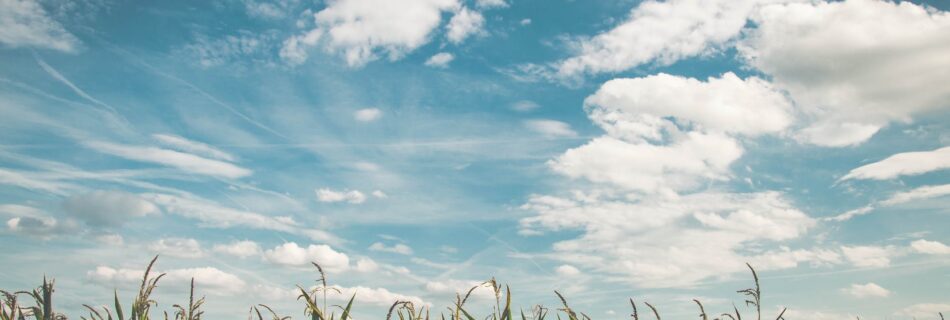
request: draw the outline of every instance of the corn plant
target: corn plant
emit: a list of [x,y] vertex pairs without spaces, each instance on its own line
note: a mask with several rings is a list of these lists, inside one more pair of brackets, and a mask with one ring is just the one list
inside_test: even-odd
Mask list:
[[[334,291],[337,293],[341,293],[339,289],[327,286],[327,279],[326,274],[321,266],[315,262],[311,264],[317,269],[320,276],[318,282],[319,286],[309,292],[299,285],[297,287],[299,291],[298,300],[303,300],[305,303],[305,314],[310,316],[311,320],[335,320],[335,313],[331,313],[327,318],[328,306],[326,300],[328,291]],[[346,307],[342,309],[340,320],[348,320],[352,304],[355,298],[355,293],[349,301]],[[319,293],[322,293],[323,299],[323,306],[321,307],[317,298]]]
[[292,318],[289,316],[282,317],[277,314],[273,309],[268,306],[263,304],[259,304],[259,305],[251,307],[249,314],[248,320],[254,320],[253,316],[256,315],[258,320],[265,320],[265,319],[259,308],[263,308],[270,313],[270,317],[266,319],[267,320],[288,320]]
[[0,292],[3,296],[3,300],[0,304],[0,320],[18,320],[24,318],[17,301],[17,293],[11,293],[6,291],[0,290]]
[[[199,310],[205,299],[203,296],[196,301],[194,298],[195,282],[194,278],[191,279],[190,287],[189,302],[187,308],[181,306],[181,305],[176,304],[172,306],[177,309],[174,320],[200,320],[202,315],[204,312]],[[167,314],[166,317],[167,320]]]
[[[454,306],[448,308],[448,316],[444,313],[440,314],[440,320],[514,320],[511,289],[493,278],[468,289],[464,295],[457,294]],[[40,287],[29,291],[0,291],[0,320],[66,320],[65,315],[55,312],[53,308],[54,281],[45,277]],[[116,290],[112,307],[83,305],[90,314],[79,318],[83,320],[150,320],[150,310],[158,304],[151,296],[163,274],[153,275],[152,270],[157,260],[156,255],[148,265],[142,278],[138,293],[132,301],[127,314],[123,310]],[[321,266],[314,262],[319,275],[316,286],[310,290],[298,285],[298,299],[305,302],[304,314],[311,320],[352,320],[351,313],[356,294],[352,295],[345,306],[327,304],[327,296],[329,292],[343,293],[336,287],[328,286],[326,274]],[[173,318],[167,312],[163,313],[165,320],[201,320],[205,312],[201,310],[205,297],[196,298],[195,278],[191,278],[188,304],[173,304]],[[386,320],[430,320],[430,310],[427,306],[417,306],[410,301],[397,301],[390,306],[386,316]],[[465,309],[465,305],[477,288],[492,288],[495,302],[489,315],[477,318]],[[744,296],[746,307],[753,307],[756,314],[755,320],[761,320],[761,285],[756,270],[747,263],[753,278],[754,287],[736,291]],[[554,291],[562,306],[554,310],[552,317],[569,320],[591,320],[589,316],[572,308],[565,297],[558,291]],[[280,316],[267,305],[259,304],[249,309],[248,320],[290,320],[291,316]],[[551,310],[541,305],[535,305],[526,316],[524,309],[520,310],[520,320],[545,320]],[[742,315],[734,303],[731,310],[721,314],[711,320],[742,320]],[[698,299],[692,299],[699,309],[699,319],[710,320],[705,307]],[[658,309],[650,302],[643,302],[650,310],[656,320],[662,320]],[[633,299],[629,299],[633,320],[639,320],[637,304]],[[34,306],[23,306],[18,298],[22,295],[29,296],[34,301]],[[787,308],[783,308],[775,319],[783,320]],[[938,313],[940,320],[944,320],[943,313]],[[338,308],[341,316],[335,316]]]
[[47,281],[45,275],[41,286],[29,292],[18,292],[18,293],[26,294],[32,297],[35,303],[35,306],[25,308],[30,311],[26,314],[22,313],[22,307],[21,310],[20,319],[24,319],[27,314],[37,320],[64,320],[66,319],[65,315],[55,313],[53,310],[52,295],[54,291],[54,280]]

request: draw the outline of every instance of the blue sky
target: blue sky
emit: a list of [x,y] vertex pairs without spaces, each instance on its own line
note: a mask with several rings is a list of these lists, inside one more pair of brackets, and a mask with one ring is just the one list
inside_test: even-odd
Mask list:
[[[728,1],[350,0],[320,1],[164,1],[147,3],[114,1],[0,0],[0,242],[5,260],[0,288],[27,289],[47,275],[57,278],[57,306],[76,317],[84,304],[108,303],[114,287],[128,299],[149,258],[160,253],[157,269],[168,274],[158,291],[160,310],[183,301],[188,279],[195,277],[213,320],[243,316],[250,305],[266,302],[284,314],[300,316],[292,286],[317,279],[307,262],[315,259],[328,268],[331,283],[357,295],[360,319],[378,316],[397,298],[444,309],[457,292],[493,276],[513,286],[515,303],[555,305],[555,288],[596,319],[626,318],[628,297],[652,302],[668,317],[694,317],[693,297],[704,301],[709,311],[724,312],[743,299],[733,292],[751,285],[745,262],[757,267],[764,282],[764,310],[790,309],[788,319],[923,318],[950,311],[950,197],[950,103],[950,7],[942,2],[732,0]],[[478,291],[475,309],[487,307],[489,291]]]

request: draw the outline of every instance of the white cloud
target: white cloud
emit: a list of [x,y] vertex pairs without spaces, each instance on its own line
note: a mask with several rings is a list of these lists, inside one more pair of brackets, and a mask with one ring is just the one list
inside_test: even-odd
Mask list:
[[28,206],[9,204],[0,205],[0,217],[10,217],[6,221],[6,226],[9,231],[23,235],[39,237],[45,239],[50,238],[65,231],[70,227],[62,223],[42,210]]
[[145,271],[139,270],[120,268],[118,269],[106,266],[98,266],[96,269],[89,271],[86,274],[87,279],[95,283],[105,285],[112,287],[123,285],[123,284],[127,286],[138,281],[140,281]]
[[489,285],[483,284],[483,281],[446,279],[445,280],[427,281],[425,284],[424,288],[427,292],[440,295],[441,296],[457,294],[464,295],[470,289],[477,286],[478,288],[472,291],[471,297],[486,300],[495,298],[495,294]]
[[902,309],[897,312],[896,315],[901,316],[919,318],[933,318],[936,314],[950,310],[950,304],[942,303],[921,303],[909,306]]
[[737,47],[749,64],[771,76],[777,87],[787,90],[812,121],[799,136],[801,140],[823,146],[841,146],[857,144],[867,140],[878,130],[891,122],[910,122],[912,117],[947,107],[946,101],[950,98],[950,87],[943,85],[950,82],[950,75],[933,67],[950,64],[950,13],[933,10],[908,2],[850,0],[839,2],[800,2],[764,6],[751,16],[755,25]]
[[159,209],[156,205],[136,195],[120,191],[94,191],[89,193],[72,196],[64,202],[63,207],[68,214],[81,220],[90,226],[103,227],[114,227],[123,225],[129,219],[158,213]]
[[153,134],[152,137],[160,142],[178,150],[189,153],[202,155],[208,157],[220,160],[228,161],[232,162],[236,160],[234,156],[204,143],[191,140],[178,136],[166,134]]
[[263,230],[273,230],[307,237],[313,240],[322,241],[338,241],[333,235],[321,230],[300,227],[291,221],[277,217],[273,217],[254,212],[226,207],[212,201],[198,198],[177,196],[165,194],[148,193],[139,195],[145,199],[161,207],[165,213],[173,214],[200,221],[199,226],[204,227],[224,228],[241,227]]
[[[838,256],[823,252],[781,251],[777,252],[743,253],[741,249],[748,245],[800,237],[816,222],[793,207],[779,192],[741,194],[715,193],[709,192],[667,198],[661,197],[645,197],[632,202],[624,197],[615,198],[608,195],[576,194],[570,198],[547,196],[534,196],[521,208],[535,214],[520,221],[522,231],[545,231],[580,230],[584,233],[579,237],[554,243],[551,258],[578,265],[586,270],[608,273],[643,287],[663,287],[688,286],[707,278],[743,271],[742,261],[759,261],[763,264],[756,266],[761,270],[795,267],[800,262],[821,263],[834,262]],[[724,221],[734,221],[743,227],[730,225]],[[777,257],[782,257],[782,263],[774,263]]]
[[30,47],[50,49],[68,52],[75,52],[80,44],[79,40],[69,32],[58,22],[52,19],[41,6],[38,0],[0,0],[0,43],[10,47]]
[[358,259],[354,268],[357,272],[361,272],[365,273],[372,272],[379,270],[379,266],[374,260],[367,258]]
[[577,54],[556,64],[558,77],[574,77],[589,74],[623,71],[647,63],[670,64],[680,59],[695,56],[710,51],[710,47],[716,46],[737,36],[747,20],[748,16],[758,1],[752,0],[671,0],[661,2],[652,0],[642,2],[630,12],[629,17],[613,29],[576,43]]
[[399,243],[392,246],[387,246],[380,242],[374,242],[368,249],[372,251],[376,251],[385,252],[395,253],[405,255],[412,255],[413,251],[410,247],[404,244]]
[[365,202],[366,198],[365,194],[357,190],[348,190],[336,191],[326,188],[322,188],[315,191],[316,195],[318,201],[327,203],[346,202],[353,204],[359,204]]
[[290,11],[295,5],[299,4],[299,0],[279,1],[271,2],[267,1],[245,0],[244,2],[246,11],[249,16],[267,19],[279,19],[287,17],[290,13]]
[[868,283],[866,284],[853,284],[848,288],[842,289],[842,291],[856,298],[863,298],[888,297],[891,293],[890,291],[874,283]]
[[347,270],[349,266],[349,258],[346,254],[336,251],[328,245],[310,245],[306,247],[302,247],[293,242],[288,242],[271,249],[265,251],[264,256],[265,260],[277,264],[291,266],[309,266],[312,262],[316,262],[323,268],[329,272],[339,272]]
[[295,65],[304,63],[308,59],[308,54],[307,52],[310,47],[316,46],[323,35],[323,29],[313,29],[303,34],[290,37],[284,41],[278,55],[290,64]]
[[237,241],[227,244],[215,244],[212,249],[213,251],[238,257],[243,258],[260,255],[262,251],[260,245],[254,241],[247,240]]
[[450,62],[454,60],[454,55],[450,53],[444,52],[440,52],[430,57],[425,63],[426,66],[441,68],[447,68]]
[[100,243],[110,246],[120,246],[124,245],[124,239],[121,235],[115,234],[104,234],[95,237],[95,240]]
[[481,8],[487,9],[496,8],[502,8],[507,7],[510,5],[504,0],[476,0],[476,7]]
[[756,78],[741,79],[729,72],[719,78],[711,77],[705,81],[662,74],[641,78],[610,80],[585,100],[585,110],[592,121],[607,132],[607,136],[597,138],[580,147],[569,150],[548,163],[555,171],[572,178],[583,178],[598,183],[608,183],[631,190],[649,193],[667,193],[692,189],[709,180],[726,180],[730,175],[730,165],[744,154],[736,135],[752,136],[781,133],[792,123],[791,106],[784,96],[766,82]]
[[417,308],[430,305],[420,297],[395,293],[383,288],[375,288],[359,286],[353,287],[344,287],[336,285],[331,286],[342,293],[332,295],[331,298],[336,301],[347,301],[351,296],[356,295],[356,300],[360,303],[368,303],[377,306],[384,307],[388,307],[397,301],[411,301]]
[[193,268],[173,269],[164,271],[166,277],[162,279],[175,284],[181,284],[188,283],[194,277],[196,287],[203,292],[207,291],[212,294],[221,295],[236,295],[245,293],[246,283],[237,276],[212,267],[202,267],[198,268]]
[[204,254],[198,241],[194,239],[186,238],[163,238],[152,243],[147,247],[151,251],[163,255],[182,258],[201,258]]
[[69,190],[78,189],[78,186],[68,183],[57,181],[37,172],[13,170],[9,170],[0,168],[0,184],[5,184],[30,190],[47,192],[58,195],[67,195]]
[[516,111],[521,112],[528,112],[540,108],[540,105],[532,101],[528,100],[522,100],[512,104],[511,108]]
[[447,26],[446,38],[452,43],[458,44],[462,42],[467,38],[473,35],[479,34],[481,32],[485,22],[484,18],[479,12],[470,10],[463,5],[450,20]]
[[280,54],[291,63],[301,63],[306,60],[308,47],[317,46],[321,41],[328,52],[341,54],[349,66],[356,67],[377,59],[382,55],[386,55],[391,60],[396,60],[426,43],[430,42],[430,34],[440,25],[442,13],[457,8],[459,4],[456,0],[418,0],[400,1],[350,0],[337,0],[329,2],[326,8],[314,14],[315,28],[286,40]]
[[363,108],[365,109],[360,109],[354,112],[354,119],[361,122],[372,122],[378,120],[382,115],[382,111],[377,108]]
[[574,137],[578,134],[573,130],[569,124],[560,121],[545,119],[534,119],[532,120],[527,120],[523,122],[525,127],[536,132],[548,137]]
[[846,221],[858,216],[864,215],[874,210],[875,206],[869,205],[867,206],[856,209],[850,210],[841,214],[831,217],[827,218],[823,218],[823,220],[834,221],[839,221],[837,222]]
[[585,108],[591,119],[613,136],[635,141],[644,139],[657,140],[662,139],[661,130],[672,125],[663,118],[673,118],[672,122],[681,127],[693,127],[695,131],[730,133],[751,136],[781,132],[791,125],[794,119],[791,114],[791,104],[782,93],[765,81],[755,77],[742,79],[732,73],[725,73],[720,78],[710,77],[705,81],[660,73],[656,75],[639,78],[614,79],[603,84],[597,92],[585,99]]
[[159,164],[176,168],[187,172],[217,177],[228,178],[239,178],[251,175],[252,171],[227,162],[210,159],[187,153],[152,147],[129,146],[104,142],[86,142],[86,146],[97,151],[127,159],[132,160]]
[[839,180],[858,179],[867,179],[882,180],[893,179],[901,176],[918,175],[929,172],[946,169],[950,168],[950,147],[945,147],[930,151],[898,153],[888,157],[880,161],[865,165],[852,170]]
[[950,195],[950,184],[944,184],[946,185],[924,186],[907,191],[897,193],[880,203],[884,205],[895,205],[905,203],[916,200],[928,199]]
[[847,246],[842,246],[841,249],[844,255],[854,266],[861,267],[886,267],[890,265],[890,259],[893,254],[893,250],[887,247],[867,246],[855,246],[851,247]]
[[693,132],[682,135],[681,140],[669,145],[655,145],[647,143],[632,143],[608,136],[596,138],[584,145],[568,151],[547,163],[553,170],[568,177],[575,178],[582,178],[598,183],[606,183],[626,189],[648,193],[667,193],[699,187],[704,180],[722,180],[729,176],[729,166],[742,155],[743,150],[734,139],[720,134],[709,135]]
[[[186,291],[193,277],[197,288],[200,292],[206,292],[216,295],[232,296],[243,292],[246,284],[243,280],[234,275],[212,267],[201,267],[199,268],[187,268],[163,270],[153,270],[155,275],[166,273],[160,282],[163,287],[172,287]],[[144,274],[144,270],[121,268],[114,268],[106,266],[98,266],[97,268],[86,273],[87,280],[97,284],[107,286],[111,288],[120,287],[130,288],[140,282]]]
[[236,33],[212,38],[199,34],[194,41],[178,50],[186,56],[189,61],[193,61],[201,67],[206,68],[229,64],[230,65],[240,65],[247,62],[253,62],[270,63],[274,52],[279,44],[276,32],[253,32],[239,29]]
[[6,221],[6,225],[8,230],[19,233],[44,237],[55,235],[58,229],[58,223],[57,219],[50,217],[14,217]]
[[932,241],[921,239],[912,242],[910,246],[916,252],[924,254],[939,255],[950,255],[950,247],[940,242],[936,241]]
[[384,199],[388,198],[388,195],[384,192],[380,190],[375,190],[370,194],[373,196],[380,199]]
[[520,25],[525,26],[530,25],[532,22],[532,20],[528,18],[524,18],[526,19],[522,19],[519,23]]
[[564,264],[566,265],[561,265],[556,268],[555,271],[559,276],[570,277],[575,276],[580,274],[580,270],[573,266]]

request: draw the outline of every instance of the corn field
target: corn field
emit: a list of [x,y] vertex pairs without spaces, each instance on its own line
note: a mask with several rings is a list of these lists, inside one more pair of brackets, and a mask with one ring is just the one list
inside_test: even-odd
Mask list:
[[[527,311],[523,309],[513,310],[511,289],[493,278],[467,290],[464,295],[457,292],[453,306],[437,313],[424,306],[417,306],[409,301],[395,301],[389,308],[385,320],[517,320],[562,320],[592,320],[586,313],[571,307],[566,298],[559,291],[554,291],[561,304],[551,308],[536,304]],[[204,314],[201,308],[205,300],[204,296],[196,299],[194,278],[192,279],[187,304],[173,304],[171,315],[166,311],[153,316],[152,308],[159,304],[150,297],[165,273],[155,274],[151,271],[157,260],[157,255],[149,263],[142,278],[137,294],[125,309],[116,290],[110,309],[108,305],[95,306],[84,304],[88,314],[78,316],[82,320],[148,320],[152,319],[177,320],[201,320]],[[29,291],[12,291],[0,290],[3,300],[0,304],[0,320],[67,320],[67,315],[55,312],[53,296],[55,280],[45,278],[39,287]],[[350,320],[354,301],[358,300],[355,294],[351,296],[345,306],[336,306],[337,311],[327,304],[326,297],[329,292],[341,293],[335,288],[327,285],[327,275],[318,263],[312,262],[318,273],[317,286],[309,290],[297,285],[298,300],[304,304],[304,319],[317,320]],[[752,266],[747,263],[755,286],[735,292],[744,297],[744,303],[756,312],[751,315],[746,315],[747,319],[761,320],[766,319],[785,320],[786,308],[774,316],[763,315],[761,309],[762,293],[758,275]],[[494,291],[495,304],[488,315],[473,315],[464,307],[474,291],[483,286]],[[702,320],[741,320],[743,316],[737,306],[723,313],[708,313],[700,300],[692,299],[698,310],[698,318]],[[281,316],[265,303],[249,307],[248,320],[291,320],[292,316]],[[648,311],[638,307],[638,303],[632,297],[629,301],[632,311],[631,320],[662,320],[661,313],[653,304],[643,301]],[[945,320],[941,312],[938,319]],[[21,305],[21,300],[28,301]]]

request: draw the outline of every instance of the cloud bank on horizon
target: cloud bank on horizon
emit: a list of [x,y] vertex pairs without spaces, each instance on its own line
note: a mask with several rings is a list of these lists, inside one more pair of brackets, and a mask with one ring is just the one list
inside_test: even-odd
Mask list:
[[[831,319],[875,316],[922,317],[950,309],[945,278],[950,267],[950,172],[950,6],[940,1],[649,0],[645,1],[427,0],[238,1],[130,3],[112,1],[0,0],[0,229],[0,244],[19,260],[0,276],[0,287],[26,289],[44,274],[56,276],[67,312],[110,299],[111,289],[132,290],[150,256],[160,254],[159,270],[168,273],[167,296],[181,295],[191,277],[209,295],[228,297],[208,304],[208,313],[243,317],[245,307],[262,302],[290,312],[294,285],[314,279],[309,261],[320,261],[341,293],[362,297],[367,318],[398,299],[439,307],[450,303],[456,293],[492,276],[510,281],[524,303],[553,303],[547,293],[557,288],[591,310],[606,310],[597,318],[615,318],[627,295],[674,301],[703,296],[712,308],[729,306],[731,287],[741,288],[747,261],[759,269],[772,297],[767,308],[789,307],[798,318]],[[693,314],[690,303],[660,305],[672,316]],[[476,301],[491,302],[491,292],[475,292]]]

